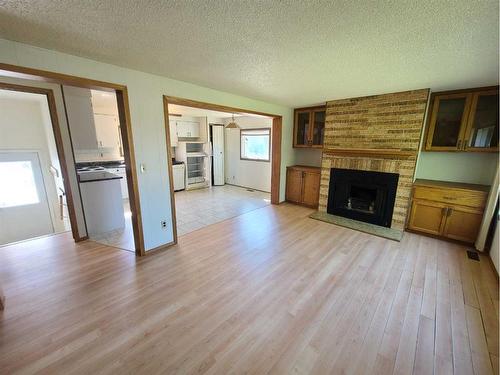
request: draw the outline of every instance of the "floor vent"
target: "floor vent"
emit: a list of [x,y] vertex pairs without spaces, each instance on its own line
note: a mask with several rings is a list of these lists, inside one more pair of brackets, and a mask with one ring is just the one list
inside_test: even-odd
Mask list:
[[478,253],[475,251],[467,251],[467,254],[468,258],[473,260],[480,261],[480,259]]

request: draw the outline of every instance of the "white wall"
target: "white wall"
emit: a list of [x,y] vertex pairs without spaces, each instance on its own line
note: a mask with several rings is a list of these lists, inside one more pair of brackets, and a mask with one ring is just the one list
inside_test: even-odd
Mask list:
[[8,150],[15,151],[26,150],[38,152],[39,156],[44,184],[47,195],[52,222],[55,232],[61,232],[65,230],[63,222],[58,214],[59,208],[57,185],[57,181],[50,172],[50,166],[52,165],[59,170],[59,166],[57,155],[54,155],[49,146],[49,140],[55,148],[54,138],[51,127],[49,127],[46,121],[49,114],[45,96],[40,95],[28,94],[24,93],[20,94],[16,93],[14,98],[0,97],[0,150]]
[[[225,128],[225,179],[226,183],[255,189],[267,192],[271,192],[271,162],[258,161],[240,160],[240,129],[229,129]],[[263,128],[272,128],[272,119],[268,118],[250,117],[237,117],[236,122],[242,129]],[[226,119],[225,121],[226,125],[232,119]]]
[[322,149],[304,149],[297,148],[295,151],[295,165],[301,165],[319,167],[321,166],[322,153]]
[[[138,180],[145,245],[146,249],[151,249],[172,241],[172,225],[166,152],[166,142],[162,96],[168,95],[279,115],[283,116],[282,147],[280,186],[280,200],[284,200],[285,188],[286,167],[294,162],[294,154],[291,143],[293,124],[293,110],[287,107],[276,105],[175,80],[53,51],[6,40],[0,38],[0,62],[51,71],[126,85],[128,91],[137,170],[142,163],[146,171],[138,176]],[[167,231],[161,228],[161,220],[167,220]]]
[[415,174],[416,178],[440,180],[478,184],[491,185],[498,167],[498,153],[448,152],[429,152],[423,151],[419,153],[419,158]]

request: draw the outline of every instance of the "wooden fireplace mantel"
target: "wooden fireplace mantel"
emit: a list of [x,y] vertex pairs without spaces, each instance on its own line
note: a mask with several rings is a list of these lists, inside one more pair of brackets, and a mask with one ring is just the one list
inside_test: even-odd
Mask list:
[[324,148],[323,151],[324,153],[336,156],[343,156],[366,157],[391,158],[396,159],[409,159],[416,158],[417,154],[417,151],[412,151],[396,149],[367,149],[345,148]]

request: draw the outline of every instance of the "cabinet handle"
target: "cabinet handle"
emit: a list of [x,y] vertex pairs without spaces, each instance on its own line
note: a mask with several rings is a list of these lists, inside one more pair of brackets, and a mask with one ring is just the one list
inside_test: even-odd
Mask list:
[[452,208],[448,208],[447,211],[447,217],[449,217],[452,213],[453,209]]
[[454,197],[450,197],[444,196],[443,199],[448,200],[455,200],[458,198]]

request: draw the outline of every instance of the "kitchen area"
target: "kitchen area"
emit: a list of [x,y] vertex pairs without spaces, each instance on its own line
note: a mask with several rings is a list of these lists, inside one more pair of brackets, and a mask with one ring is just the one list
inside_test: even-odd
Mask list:
[[87,231],[89,238],[97,242],[135,252],[135,248],[128,192],[126,170],[120,127],[116,94],[112,92],[68,86],[63,86],[63,93],[73,149]]
[[[245,181],[241,183],[236,173],[241,173],[254,182],[264,179],[270,183],[270,176],[265,169],[270,169],[269,162],[241,160],[240,148],[242,128],[270,126],[270,119],[238,113],[236,120],[234,114],[179,105],[168,104],[170,145],[171,149],[174,192],[176,215],[177,234],[181,236],[207,226],[270,204],[270,197],[266,187],[257,186],[253,187]],[[269,147],[270,131],[264,144]]]

